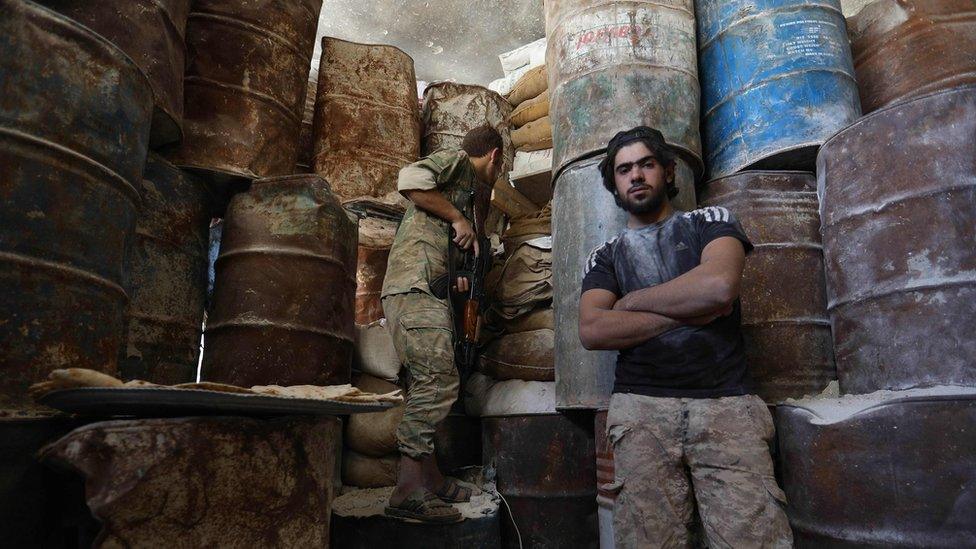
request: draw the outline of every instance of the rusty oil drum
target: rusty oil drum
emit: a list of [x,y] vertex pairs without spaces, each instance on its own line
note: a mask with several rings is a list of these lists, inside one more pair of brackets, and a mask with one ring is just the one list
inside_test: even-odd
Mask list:
[[428,155],[440,149],[460,149],[463,138],[467,132],[479,126],[488,125],[499,131],[503,139],[506,173],[510,170],[514,159],[514,148],[511,141],[511,128],[508,119],[512,111],[511,105],[499,94],[481,86],[443,82],[438,82],[428,86],[424,92],[421,116],[423,129],[421,147],[423,155]]
[[195,0],[189,16],[186,33],[188,58],[185,81],[184,144],[168,158],[180,167],[202,170],[217,178],[257,178],[293,173],[298,158],[300,131],[312,53],[321,0]]
[[129,281],[127,288],[131,300],[128,329],[119,368],[122,379],[140,379],[160,384],[175,384],[195,381],[206,296],[210,215],[209,198],[202,181],[174,166],[151,152],[146,165],[142,187],[143,201],[136,227],[136,235],[129,259]]
[[608,140],[618,131],[642,124],[658,128],[698,177],[703,170],[699,129],[699,95],[694,4],[692,0],[641,1],[573,0],[548,0],[545,4],[548,41],[547,59],[550,99],[550,116],[553,122],[553,173],[557,174],[569,163],[602,152]]
[[936,93],[874,112],[829,140],[819,153],[817,169],[829,306],[832,322],[838,376],[842,393],[866,393],[881,389],[904,389],[937,384],[976,386],[976,340],[973,336],[973,323],[976,316],[976,152],[976,87]]
[[103,0],[96,2],[88,0],[39,0],[38,2],[73,19],[114,43],[128,55],[148,77],[153,92],[155,105],[149,146],[154,149],[180,142],[182,138],[183,102],[183,81],[186,57],[184,38],[191,0]]
[[857,120],[861,113],[851,54],[839,0],[699,0],[699,69],[702,85],[702,128],[709,178],[723,177],[745,169],[813,169],[817,148],[833,134]]
[[[617,353],[613,351],[588,351],[581,346],[578,334],[579,301],[584,268],[592,252],[616,236],[626,227],[627,214],[615,204],[613,195],[604,188],[598,166],[603,155],[569,164],[557,178],[554,187],[552,227],[553,249],[553,287],[554,295],[556,408],[561,409],[607,409],[612,389]],[[694,175],[691,168],[678,157],[676,168],[676,181],[680,193],[671,201],[677,209],[687,210],[695,209]]]
[[971,0],[878,0],[866,6],[854,16],[848,19],[848,27],[862,106],[866,113],[891,104],[929,93],[976,83],[976,4]]
[[774,403],[787,398],[819,393],[836,375],[829,319],[826,308],[825,280],[815,175],[803,172],[773,172],[751,171],[715,180],[707,184],[702,205],[725,207],[736,216],[755,248],[747,258],[741,289],[742,329],[750,372],[759,395],[768,402]]
[[206,327],[202,379],[226,383],[247,387],[254,385],[329,385],[350,383],[353,346],[357,226],[350,220],[326,182],[315,175],[297,175],[255,180],[250,191],[236,195],[229,206],[217,260],[213,312]]
[[976,389],[947,387],[841,398],[798,401],[777,407],[776,422],[782,483],[789,502],[788,511],[797,548],[976,547],[976,515],[973,511],[976,490]]
[[398,203],[400,197],[396,191],[399,169],[417,160],[420,153],[420,126],[413,58],[394,46],[360,44],[324,36],[319,71],[316,113],[313,123],[314,170],[328,181],[342,202],[359,199],[380,199],[384,202]]
[[314,173],[312,168],[313,160],[313,123],[319,72],[317,68],[313,67],[309,74],[300,134],[298,159],[296,165],[295,173]]
[[[526,416],[488,417],[482,419],[484,463],[497,469],[497,489],[507,502],[525,547],[554,549],[568,547],[579,548],[598,547],[596,492],[596,468],[593,414],[573,411],[572,415],[554,414]],[[520,542],[507,516],[502,523],[503,547],[519,547]]]
[[384,317],[381,300],[381,292],[386,272],[389,255],[396,233],[398,225],[396,221],[373,217],[361,219],[359,227],[356,303],[356,324],[367,325]]
[[[0,0],[0,137],[0,287],[4,288],[0,302],[0,408],[34,408],[25,390],[55,368],[80,367],[115,374],[124,328],[124,314],[128,299],[122,283],[126,248],[133,236],[139,199],[138,188],[148,147],[153,100],[147,79],[123,52],[95,33],[60,15],[23,0]],[[93,87],[93,81],[113,84]]]

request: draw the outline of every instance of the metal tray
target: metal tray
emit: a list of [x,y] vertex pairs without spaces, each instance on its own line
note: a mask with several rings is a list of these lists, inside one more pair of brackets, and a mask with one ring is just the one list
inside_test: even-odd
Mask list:
[[158,417],[216,415],[258,416],[307,415],[325,415],[329,416],[377,412],[393,407],[393,403],[386,402],[370,403],[353,403],[329,400],[289,398],[265,395],[229,393],[214,391],[147,387],[149,388],[78,388],[53,391],[38,399],[41,404],[69,413],[84,415],[111,416]]

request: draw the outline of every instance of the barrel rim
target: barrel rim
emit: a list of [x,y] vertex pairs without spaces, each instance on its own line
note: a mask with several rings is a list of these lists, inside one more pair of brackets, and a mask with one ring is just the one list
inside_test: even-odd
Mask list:
[[785,170],[757,169],[755,170],[745,170],[707,180],[703,183],[706,187],[714,183],[720,182],[725,180],[751,176],[762,176],[766,175],[775,176],[810,176],[816,179],[816,172],[804,170]]
[[428,83],[424,90],[424,102],[426,105],[426,96],[429,90],[433,88],[438,88],[448,86],[452,86],[470,89],[476,89],[487,92],[491,95],[494,95],[501,99],[503,103],[510,106],[511,105],[505,97],[497,92],[479,84],[474,84],[455,82],[448,80],[440,80]]
[[[320,42],[323,53],[325,50],[326,41],[337,42],[341,42],[349,44],[374,48],[387,49],[394,50],[399,52],[410,61],[411,69],[415,71],[415,61],[411,55],[401,48],[391,44],[359,42],[330,36],[322,36]],[[322,72],[321,67],[323,63],[324,54],[320,56],[319,72]]]

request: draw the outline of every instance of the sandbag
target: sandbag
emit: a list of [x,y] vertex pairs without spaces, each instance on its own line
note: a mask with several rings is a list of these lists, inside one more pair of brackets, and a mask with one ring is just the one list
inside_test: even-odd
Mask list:
[[513,145],[519,151],[533,151],[546,149],[550,149],[553,147],[551,122],[549,116],[548,115],[529,123],[511,132],[511,137]]
[[398,456],[394,454],[378,458],[365,456],[354,451],[347,449],[343,452],[342,463],[342,473],[341,477],[343,485],[361,488],[380,488],[396,485],[397,479]]
[[400,364],[393,343],[392,337],[386,325],[385,318],[367,325],[355,327],[356,338],[355,345],[355,364],[357,369],[363,373],[394,383],[399,379]]
[[516,83],[512,90],[506,98],[513,107],[519,106],[520,104],[541,94],[548,88],[547,74],[546,65],[541,65],[526,72]]
[[502,327],[506,333],[520,333],[544,329],[554,329],[554,315],[551,303],[548,303],[514,319],[506,320],[502,322]]
[[504,245],[506,259],[512,255],[522,243],[539,237],[551,235],[551,202],[540,210],[531,215],[512,219],[501,238]]
[[545,236],[522,243],[505,262],[501,267],[492,270],[486,280],[486,287],[491,289],[492,309],[502,320],[511,320],[527,313],[544,302],[550,302],[553,298],[551,237]]
[[[404,406],[401,404],[385,411],[366,414],[351,414],[347,422],[345,435],[346,445],[351,449],[368,457],[381,457],[396,452],[396,430],[403,416]],[[382,394],[397,390],[398,386],[378,378],[368,375],[360,375],[353,385],[364,391]]]
[[477,372],[473,372],[466,383],[464,400],[466,413],[471,416],[480,417],[499,417],[521,415],[542,415],[555,413],[555,382],[548,382],[515,380],[497,381]]
[[519,379],[529,381],[554,381],[554,330],[543,329],[529,332],[503,335],[487,345],[479,360],[479,371],[497,380]]
[[514,110],[510,116],[510,120],[514,128],[519,128],[529,123],[549,115],[549,110],[550,106],[549,99],[549,92],[547,90],[538,96],[523,102]]

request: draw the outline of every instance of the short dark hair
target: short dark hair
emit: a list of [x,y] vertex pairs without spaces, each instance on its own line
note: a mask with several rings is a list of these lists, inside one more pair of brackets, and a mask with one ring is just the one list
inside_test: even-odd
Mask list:
[[488,125],[483,125],[470,130],[464,137],[461,144],[461,148],[472,158],[481,157],[487,154],[492,150],[496,148],[503,152],[504,150],[504,144],[501,134],[494,128]]
[[[619,132],[608,142],[606,156],[601,162],[599,166],[601,173],[604,187],[614,195],[616,191],[614,174],[615,158],[620,149],[635,142],[642,142],[653,154],[659,163],[666,167],[673,167],[676,163],[676,152],[665,140],[662,133],[658,130],[647,126],[639,126],[628,130]],[[674,198],[679,191],[673,180],[668,182],[668,198]]]

